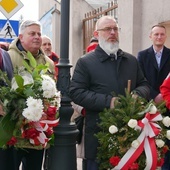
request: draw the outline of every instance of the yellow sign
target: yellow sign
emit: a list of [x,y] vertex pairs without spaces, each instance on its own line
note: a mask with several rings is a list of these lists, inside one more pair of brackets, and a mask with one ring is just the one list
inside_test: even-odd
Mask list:
[[23,3],[19,0],[1,0],[0,3],[0,10],[4,15],[5,17],[9,19],[10,18],[23,7]]

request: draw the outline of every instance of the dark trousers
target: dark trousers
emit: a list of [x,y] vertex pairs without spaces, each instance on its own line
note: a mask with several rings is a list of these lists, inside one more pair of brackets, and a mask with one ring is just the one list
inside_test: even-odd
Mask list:
[[97,164],[95,160],[92,160],[86,159],[87,166],[87,170],[99,170],[98,164]]
[[42,169],[42,165],[43,157],[44,150],[27,149],[14,149],[14,159],[15,165],[13,169],[14,170],[19,170],[19,167],[22,161],[23,166],[22,164],[22,170],[40,170]]
[[14,165],[13,152],[13,148],[10,148],[5,150],[1,149],[0,150],[0,170],[13,170]]
[[[163,166],[162,166],[161,170],[170,170],[170,151],[167,151],[165,155],[164,162]],[[170,146],[170,145],[169,144],[169,146]]]

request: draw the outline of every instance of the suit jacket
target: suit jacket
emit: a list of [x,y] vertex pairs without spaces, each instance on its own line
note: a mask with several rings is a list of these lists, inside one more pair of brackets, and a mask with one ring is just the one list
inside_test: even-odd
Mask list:
[[158,68],[157,62],[155,57],[155,53],[153,49],[153,46],[152,46],[149,48],[139,52],[138,55],[137,59],[138,59],[140,66],[144,74],[144,75],[148,81],[150,86],[151,91],[150,89],[151,94],[150,95],[151,99],[154,99],[160,92],[160,87],[164,80],[167,76],[170,71],[170,49],[164,46],[162,53],[161,63],[160,64],[160,68]]

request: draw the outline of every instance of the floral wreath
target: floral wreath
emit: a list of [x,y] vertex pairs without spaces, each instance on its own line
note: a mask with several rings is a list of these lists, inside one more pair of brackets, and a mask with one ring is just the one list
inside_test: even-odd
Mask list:
[[140,97],[134,98],[131,94],[127,93],[125,97],[120,95],[118,101],[115,105],[115,109],[105,109],[100,115],[101,122],[99,123],[100,131],[95,135],[98,139],[99,143],[97,158],[100,163],[100,169],[127,170],[140,170],[147,169],[154,170],[158,167],[162,166],[164,162],[164,156],[168,149],[169,149],[166,143],[167,138],[170,139],[170,130],[166,130],[170,125],[170,117],[161,115],[161,113],[165,113],[165,104],[164,102],[156,106],[153,101],[147,102]]
[[12,146],[19,148],[30,148],[39,149],[46,148],[48,144],[52,144],[54,138],[53,131],[53,127],[57,126],[59,121],[58,114],[58,110],[60,106],[60,92],[56,88],[56,82],[47,74],[48,68],[48,64],[45,65],[41,64],[37,64],[36,61],[29,51],[27,55],[29,59],[29,64],[24,60],[24,67],[16,68],[15,72],[14,77],[10,83],[5,74],[0,71],[1,78],[6,85],[1,87],[0,94],[1,98],[0,100],[0,104],[3,108],[4,115],[0,117],[0,135],[1,133],[0,142],[0,148],[6,148]]

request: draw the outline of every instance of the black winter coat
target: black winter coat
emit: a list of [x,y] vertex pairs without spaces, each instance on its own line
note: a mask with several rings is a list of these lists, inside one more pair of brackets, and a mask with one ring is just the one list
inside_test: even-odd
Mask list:
[[117,60],[112,60],[98,45],[95,51],[87,54],[79,59],[76,65],[70,86],[70,97],[75,103],[84,107],[86,111],[85,122],[85,157],[88,159],[96,159],[97,148],[98,144],[97,138],[93,135],[99,131],[97,124],[99,121],[99,112],[103,111],[105,107],[106,108],[110,108],[110,104],[112,97],[120,94],[124,95],[127,87],[128,80],[131,80],[131,91],[135,91],[141,96],[145,98],[149,98],[149,89],[148,84],[140,68],[136,58],[130,54],[126,53],[121,50],[118,51],[117,56]]

